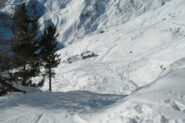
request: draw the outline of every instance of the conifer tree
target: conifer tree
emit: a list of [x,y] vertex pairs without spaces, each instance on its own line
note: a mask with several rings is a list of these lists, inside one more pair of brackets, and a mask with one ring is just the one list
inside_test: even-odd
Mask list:
[[39,41],[40,53],[41,58],[42,60],[43,66],[45,69],[45,77],[46,75],[49,79],[49,91],[52,91],[52,78],[55,77],[55,73],[54,68],[55,68],[59,65],[60,61],[59,55],[60,57],[60,55],[56,53],[57,51],[57,46],[56,37],[57,39],[56,31],[56,27],[53,25],[51,25],[47,27],[44,31],[44,32]]
[[15,64],[17,68],[17,69],[14,73],[14,77],[16,81],[25,86],[37,86],[37,85],[32,83],[32,77],[35,77],[39,75],[40,73],[40,69],[39,65],[38,54],[36,54],[36,52],[38,49],[38,48],[35,41],[37,29],[37,20],[39,19],[30,19],[27,14],[26,6],[23,2],[23,4],[19,6],[15,13],[14,19],[14,23],[16,26],[16,28],[18,31],[17,35],[12,42],[11,46],[13,51],[15,55],[14,56],[16,60],[15,59]]
[[13,85],[13,81],[14,82],[10,76],[8,76],[8,74],[12,67],[12,62],[13,60],[8,54],[9,51],[8,50],[4,50],[0,52],[0,96],[8,93],[9,92],[22,92],[26,93],[24,92],[26,91],[18,89],[17,87]]

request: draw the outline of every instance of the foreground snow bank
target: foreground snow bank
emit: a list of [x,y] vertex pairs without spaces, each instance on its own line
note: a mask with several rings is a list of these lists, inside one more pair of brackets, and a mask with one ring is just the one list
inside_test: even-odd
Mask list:
[[126,96],[116,95],[103,95],[95,93],[83,91],[73,91],[75,92],[70,92],[64,93],[60,92],[56,93],[46,92],[34,92],[25,94],[17,93],[8,95],[1,97],[0,98],[0,122],[3,123],[62,123],[72,123],[73,121],[73,117],[74,117],[76,113],[88,112],[114,103]]
[[149,85],[142,88],[125,98],[121,101],[107,109],[103,110],[104,111],[101,110],[95,114],[91,114],[85,117],[84,119],[88,118],[88,123],[114,123],[112,122],[121,123],[134,123],[138,122],[145,123],[184,123],[185,121],[185,75],[185,58],[184,58],[172,64],[169,71],[163,75],[157,80],[152,84]]

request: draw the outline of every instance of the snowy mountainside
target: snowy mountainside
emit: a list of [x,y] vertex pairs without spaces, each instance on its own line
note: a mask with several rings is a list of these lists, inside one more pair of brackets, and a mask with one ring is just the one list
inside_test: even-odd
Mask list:
[[[166,4],[169,0],[113,0],[60,0],[9,0],[5,3],[8,4],[18,4],[22,2],[26,2],[33,1],[31,2],[38,4],[34,7],[38,10],[37,13],[41,13],[45,12],[45,14],[41,17],[40,21],[41,29],[43,29],[45,25],[46,25],[52,21],[57,27],[59,34],[60,34],[58,40],[66,45],[67,45],[79,40],[85,36],[86,35],[95,32],[95,33],[103,31],[117,25],[125,23],[130,20],[151,10],[152,11]],[[14,6],[7,5],[5,8],[1,10],[10,13],[12,13]],[[44,5],[45,9],[44,11],[43,7]],[[30,12],[32,12],[32,9],[30,9]]]
[[110,28],[103,33],[88,35],[83,39],[78,42],[71,45],[67,47],[60,51],[61,55],[62,61],[66,61],[68,58],[79,55],[85,51],[89,51],[93,52],[99,56],[93,57],[88,59],[76,61],[71,64],[64,62],[56,69],[57,75],[54,81],[54,90],[57,91],[86,90],[102,93],[129,94],[135,90],[152,82],[158,78],[161,74],[167,70],[169,65],[179,59],[185,56],[185,52],[184,51],[185,47],[184,38],[185,40],[184,29],[184,22],[183,22],[185,14],[183,10],[185,3],[181,0],[176,1],[172,1],[160,8],[154,11],[151,11],[136,18],[124,24]]
[[77,41],[82,38],[87,34],[94,32],[99,32],[109,28],[116,25],[122,24],[150,10],[154,10],[159,7],[165,4],[167,0],[133,0],[132,1],[128,0],[77,0],[79,1],[73,0],[66,0],[62,1],[58,0],[47,0],[44,5],[46,6],[46,14],[41,18],[40,22],[45,23],[49,18],[56,25],[57,25],[60,35],[59,40],[65,44],[74,43],[72,42]]
[[[83,0],[78,1],[72,0],[66,0],[62,1],[58,0],[31,0],[33,1],[25,0],[33,5],[34,10],[40,15],[44,15],[39,20],[41,28],[52,21],[57,27],[59,34],[59,41],[64,43],[72,40],[73,44],[66,47],[60,51],[62,62],[60,66],[56,69],[57,75],[54,81],[54,91],[62,91],[85,90],[103,93],[125,94],[129,94],[138,88],[150,83],[158,77],[166,68],[169,64],[184,56],[183,50],[184,46],[183,40],[184,38],[183,31],[184,33],[182,18],[184,14],[182,10],[184,3],[180,0],[176,1],[162,0],[144,0],[138,1],[120,0],[116,1],[110,0],[101,1],[91,0],[87,1]],[[89,51],[97,55],[96,57],[90,58],[83,60],[77,58],[76,62],[69,64],[65,62],[71,57],[74,57],[88,51]],[[73,39],[79,35],[71,36],[77,32],[81,35],[85,35],[84,39],[80,39],[75,43]],[[2,11],[11,13],[13,7],[8,5],[2,9]],[[6,3],[8,4],[24,2],[21,0],[17,1],[15,0],[10,0]],[[95,30],[90,32],[87,30],[93,30],[92,25],[97,25]],[[89,23],[93,24],[87,28],[85,28]],[[63,38],[67,37],[74,38],[72,39],[66,38],[64,42]],[[101,26],[105,28],[103,30],[99,30]],[[95,5],[98,9],[92,9]],[[75,27],[80,26],[77,31]],[[85,15],[84,16],[82,20],[81,15]],[[34,12],[30,9],[30,13]],[[44,88],[48,88],[46,84]],[[87,17],[87,12],[90,12]]]

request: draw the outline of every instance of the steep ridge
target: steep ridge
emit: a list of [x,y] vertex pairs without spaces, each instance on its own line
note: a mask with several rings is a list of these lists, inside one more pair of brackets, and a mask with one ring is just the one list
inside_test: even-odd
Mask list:
[[73,0],[66,0],[62,1],[58,0],[45,0],[44,2],[47,10],[46,13],[41,20],[41,24],[45,23],[50,19],[56,25],[57,25],[60,35],[59,40],[65,44],[68,44],[78,40],[82,38],[87,34],[94,32],[99,32],[109,28],[116,25],[122,24],[150,10],[154,10],[161,6],[165,5],[165,3],[170,0],[113,0],[77,0],[79,1]]
[[[143,14],[151,10],[152,11],[166,4],[170,0],[113,0],[71,0],[32,0],[31,2],[37,4],[34,6],[37,11],[37,13],[41,13],[46,12],[39,21],[42,29],[51,22],[56,25],[59,33],[59,41],[66,45],[70,44],[81,39],[88,34],[102,32],[105,30],[117,25],[123,24],[134,18]],[[13,13],[15,7],[14,4],[19,4],[23,2],[29,3],[31,0],[7,0],[5,8],[1,8],[1,12]],[[44,11],[43,5],[46,9]],[[30,7],[30,13],[32,10]]]

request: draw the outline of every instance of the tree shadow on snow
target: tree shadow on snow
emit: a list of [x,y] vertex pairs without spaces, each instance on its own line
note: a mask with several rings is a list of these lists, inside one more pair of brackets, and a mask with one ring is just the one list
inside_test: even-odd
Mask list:
[[103,108],[104,107],[112,104],[115,103],[125,97],[125,95],[102,94],[101,94],[85,91],[72,91],[70,92],[34,92],[25,94],[19,93],[10,94],[3,97],[0,97],[0,109],[15,107],[20,106],[37,108],[52,109],[57,109],[76,110],[87,110]]

